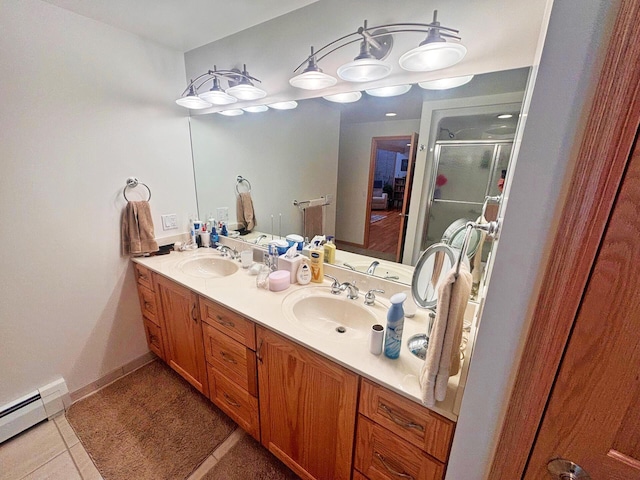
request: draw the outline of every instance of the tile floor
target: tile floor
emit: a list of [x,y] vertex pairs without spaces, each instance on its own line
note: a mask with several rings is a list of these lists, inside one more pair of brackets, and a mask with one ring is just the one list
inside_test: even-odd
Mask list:
[[[59,414],[55,419],[43,422],[37,425],[0,445],[0,480],[102,480],[101,476],[64,416]],[[187,480],[200,480],[246,433],[238,428],[215,450]]]

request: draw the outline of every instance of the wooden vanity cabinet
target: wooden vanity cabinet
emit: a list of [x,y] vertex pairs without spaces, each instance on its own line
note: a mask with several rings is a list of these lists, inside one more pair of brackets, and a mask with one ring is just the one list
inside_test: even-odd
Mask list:
[[198,296],[190,290],[154,273],[153,280],[158,306],[157,312],[159,317],[165,343],[165,360],[167,364],[199,391],[208,397],[209,393],[203,343],[203,335],[198,304]]
[[259,382],[260,415],[262,444],[303,479],[322,479],[349,480],[351,476],[352,457],[358,389],[358,375],[274,333],[258,326],[256,332]]
[[200,306],[203,328],[205,352],[211,401],[232,418],[246,431],[256,439],[260,441],[260,430],[257,391],[257,378],[255,344],[255,326],[253,322],[230,310],[208,299],[200,297]]
[[164,360],[165,359],[164,346],[164,341],[159,319],[157,313],[157,305],[152,278],[152,273],[144,267],[138,264],[134,264],[134,269],[139,300],[143,317],[143,324],[148,345],[151,351]]

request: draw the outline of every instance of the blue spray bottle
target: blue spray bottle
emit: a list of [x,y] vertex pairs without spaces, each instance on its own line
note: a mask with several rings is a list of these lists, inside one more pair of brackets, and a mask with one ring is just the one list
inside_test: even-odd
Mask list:
[[406,299],[406,293],[397,293],[390,298],[391,306],[387,313],[387,322],[384,346],[384,353],[388,358],[397,359],[400,354],[404,321],[404,315],[403,304]]

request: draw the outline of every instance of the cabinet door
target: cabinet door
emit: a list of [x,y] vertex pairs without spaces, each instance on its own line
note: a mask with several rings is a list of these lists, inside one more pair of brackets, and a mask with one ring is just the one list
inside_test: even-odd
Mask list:
[[259,392],[262,444],[304,479],[323,479],[348,480],[351,475],[352,452],[354,437],[358,378],[356,374],[298,345],[262,328],[257,327]]
[[168,364],[172,368],[199,391],[208,396],[208,386],[203,344],[202,328],[199,316],[197,295],[185,288],[161,276],[154,275],[155,289],[159,305],[159,309],[165,341],[165,357]]

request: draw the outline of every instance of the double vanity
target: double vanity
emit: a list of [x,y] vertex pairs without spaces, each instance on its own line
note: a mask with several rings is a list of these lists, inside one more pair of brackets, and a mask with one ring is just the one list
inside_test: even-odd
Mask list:
[[[422,406],[418,377],[423,361],[410,353],[405,340],[426,330],[428,311],[419,309],[414,317],[405,319],[402,353],[396,361],[369,353],[369,332],[373,323],[385,324],[389,296],[408,287],[325,264],[325,273],[357,285],[360,293],[357,299],[332,294],[329,279],[324,284],[294,285],[278,293],[256,287],[256,278],[237,261],[212,249],[201,249],[133,259],[144,325],[149,348],[301,477],[307,479],[442,479],[445,471],[469,362],[464,362],[460,374],[450,378],[446,399],[430,409]],[[378,294],[373,305],[364,305],[364,294],[371,289],[384,289],[385,295]],[[473,338],[475,305],[471,303],[465,317]],[[225,238],[237,250],[250,248],[250,244]],[[469,358],[472,342],[470,338],[463,357]]]

